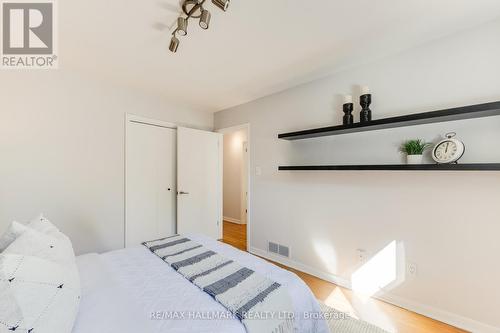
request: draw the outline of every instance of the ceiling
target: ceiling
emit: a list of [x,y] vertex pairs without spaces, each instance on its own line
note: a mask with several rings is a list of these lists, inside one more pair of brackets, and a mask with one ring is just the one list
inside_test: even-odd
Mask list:
[[229,11],[224,13],[210,3],[206,6],[212,11],[211,28],[206,31],[200,29],[196,21],[191,21],[188,36],[182,38],[178,53],[173,55],[168,50],[171,29],[180,10],[179,0],[95,0],[77,1],[59,1],[59,48],[60,68],[77,72],[160,96],[180,105],[199,110],[213,112],[250,101],[327,75],[356,64],[363,63],[490,21],[500,16],[500,1],[496,0],[286,0],[232,0]]

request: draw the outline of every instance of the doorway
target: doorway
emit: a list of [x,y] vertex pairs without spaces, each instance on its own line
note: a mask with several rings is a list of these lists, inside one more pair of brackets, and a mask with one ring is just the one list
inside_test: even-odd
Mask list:
[[249,125],[243,125],[222,129],[217,132],[223,133],[223,241],[241,250],[246,251],[248,244],[248,234],[249,216],[248,212],[249,202],[249,129]]

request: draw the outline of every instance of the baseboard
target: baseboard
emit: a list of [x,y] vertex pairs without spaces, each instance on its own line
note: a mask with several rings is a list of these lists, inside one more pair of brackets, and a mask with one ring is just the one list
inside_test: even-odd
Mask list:
[[440,309],[416,302],[385,292],[385,293],[373,297],[378,299],[397,306],[411,311],[436,320],[453,326],[470,332],[479,333],[500,333],[500,329],[487,324]]
[[223,216],[223,220],[229,222],[239,224],[245,224],[241,222],[241,220],[229,217]]
[[[436,320],[456,327],[468,331],[476,333],[500,333],[500,329],[484,323],[479,322],[470,318],[465,317],[439,309],[406,299],[392,294],[388,292],[384,292],[373,297],[375,298],[394,305]],[[248,251],[253,254],[309,274],[348,289],[352,290],[350,280],[339,276],[316,269],[299,262],[253,247],[249,247]]]
[[340,286],[350,289],[350,281],[329,273],[326,273],[303,264],[281,256],[253,247],[249,247],[248,252],[258,256],[281,264],[295,269],[317,277],[333,283]]

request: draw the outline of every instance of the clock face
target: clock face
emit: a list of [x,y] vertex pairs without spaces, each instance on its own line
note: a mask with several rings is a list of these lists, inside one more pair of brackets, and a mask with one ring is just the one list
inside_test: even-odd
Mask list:
[[464,145],[460,141],[452,139],[444,140],[437,144],[433,151],[433,157],[436,162],[441,163],[450,163],[455,162],[463,156],[464,150]]
[[448,160],[454,157],[458,149],[458,148],[455,142],[451,141],[445,141],[438,145],[435,151],[435,153],[436,157],[440,160]]

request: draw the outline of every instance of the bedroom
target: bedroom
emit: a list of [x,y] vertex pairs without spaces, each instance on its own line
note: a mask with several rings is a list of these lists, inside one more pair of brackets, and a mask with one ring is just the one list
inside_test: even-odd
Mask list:
[[[31,8],[21,1],[2,1],[2,65],[0,85],[0,319],[0,331],[65,332],[265,332],[276,320],[163,318],[167,315],[221,313],[232,308],[183,275],[187,271],[157,257],[140,244],[179,233],[189,239],[175,245],[178,249],[198,242],[213,258],[226,258],[265,283],[279,283],[284,294],[295,295],[289,302],[302,316],[291,323],[298,332],[500,332],[500,294],[499,281],[500,151],[495,143],[500,137],[500,4],[497,0],[317,1],[232,1],[224,12],[225,1],[206,1],[201,6],[211,14],[206,30],[199,18],[189,18],[186,37],[177,31],[184,1],[100,2],[61,2],[46,0]],[[224,130],[245,127],[248,152],[247,224],[228,224],[247,232],[239,251],[229,244],[239,233],[227,234],[224,219]],[[49,303],[53,293],[22,282],[31,279],[65,289],[52,280],[73,278],[76,301]],[[411,139],[422,139],[423,160],[410,161],[400,148]],[[466,151],[437,163],[440,141],[446,156],[450,145]],[[45,247],[54,238],[67,251],[54,257]],[[180,42],[175,53],[170,51],[173,31]],[[372,120],[360,122],[370,108]],[[291,321],[281,317],[284,331]],[[49,277],[34,274],[53,270]],[[18,271],[19,258],[27,259]],[[50,45],[51,54],[39,49]],[[240,282],[234,291],[245,291]],[[38,29],[48,23],[52,29]]]

